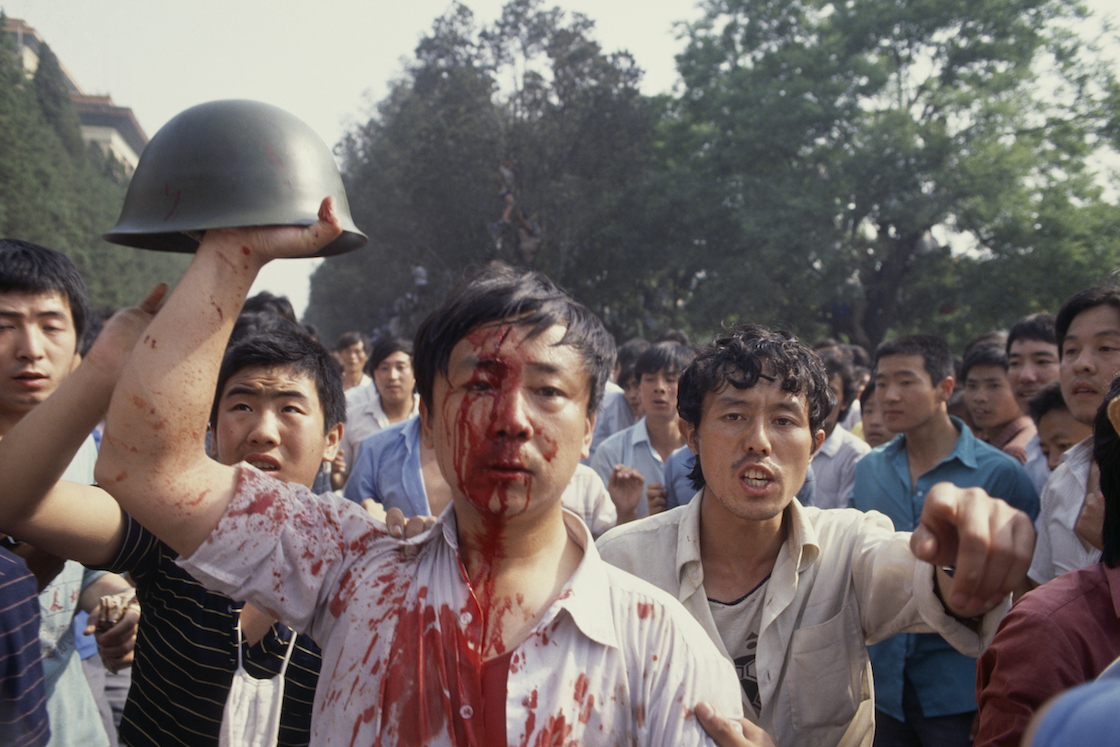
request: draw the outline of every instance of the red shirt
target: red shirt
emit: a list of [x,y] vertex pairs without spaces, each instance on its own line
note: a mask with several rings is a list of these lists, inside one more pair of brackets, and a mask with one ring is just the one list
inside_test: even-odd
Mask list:
[[1112,569],[1098,563],[1083,569],[1067,573],[1025,595],[1009,612],[1001,623],[993,642],[978,662],[976,687],[980,721],[974,747],[1018,747],[1022,734],[1035,711],[1051,697],[1069,688],[1097,677],[1120,653],[1120,568]]

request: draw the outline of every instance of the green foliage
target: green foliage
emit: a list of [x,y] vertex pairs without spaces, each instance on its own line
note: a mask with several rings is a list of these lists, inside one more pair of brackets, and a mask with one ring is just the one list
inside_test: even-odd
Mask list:
[[[679,327],[703,340],[724,325],[751,320],[792,329],[807,339],[828,335],[872,347],[886,336],[920,330],[941,333],[956,344],[1036,310],[1055,310],[1064,298],[1120,265],[1120,211],[1101,194],[1100,150],[1120,148],[1120,86],[1095,47],[1072,30],[1086,12],[1073,0],[704,0],[701,19],[685,27],[687,47],[677,60],[683,84],[678,96],[645,98],[637,90],[641,72],[625,52],[608,54],[593,40],[591,20],[528,0],[513,0],[493,25],[479,29],[466,6],[454,5],[419,45],[415,59],[367,123],[353,130],[339,146],[356,219],[373,237],[368,250],[324,263],[313,280],[309,318],[329,337],[351,327],[407,333],[469,267],[494,260],[544,270],[602,316],[619,338]],[[542,244],[533,254],[507,239],[497,245],[488,228],[503,212],[494,171],[507,154],[516,157],[518,203],[540,229]],[[424,267],[428,284],[415,285],[413,271]]]
[[[640,74],[627,54],[606,55],[590,37],[592,23],[577,13],[570,18],[557,9],[543,10],[539,0],[514,0],[491,27],[479,29],[470,10],[458,4],[434,23],[432,32],[419,43],[415,59],[368,121],[348,134],[338,148],[355,221],[371,235],[368,248],[322,264],[314,275],[307,317],[328,341],[345,329],[386,330],[410,336],[418,322],[468,270],[494,260],[542,270],[567,287],[585,286],[586,235],[603,199],[643,172],[652,124],[646,102],[636,89]],[[540,247],[506,236],[499,245],[494,235],[504,207],[496,172],[507,155],[515,159],[517,206],[540,234]],[[416,284],[418,272],[423,272],[428,284]]]
[[[30,82],[20,68],[12,40],[5,34],[0,35],[0,154],[0,236],[29,240],[62,251],[75,260],[89,288],[92,305],[110,309],[134,303],[158,281],[174,282],[183,272],[188,261],[186,257],[145,252],[107,244],[98,237],[116,222],[126,189],[122,165],[103,155],[98,147],[82,145],[75,112],[62,82],[57,60],[44,46],[44,64]],[[79,138],[76,145],[70,140],[76,132]]]
[[[1115,89],[1110,73],[1096,62],[1093,49],[1065,30],[1082,9],[1065,0],[994,0],[965,4],[941,0],[867,0],[838,4],[824,1],[708,0],[702,20],[688,27],[689,44],[678,63],[686,88],[673,113],[681,121],[669,139],[677,160],[701,171],[718,190],[714,198],[742,228],[739,238],[704,263],[716,282],[707,285],[731,309],[737,304],[753,319],[784,318],[805,336],[826,333],[871,346],[888,334],[917,328],[959,337],[1011,321],[1091,281],[1120,260],[1115,242],[1100,241],[1056,274],[1038,273],[1040,263],[1075,252],[1086,209],[1098,217],[1115,211],[1102,202],[1087,161],[1107,120],[1106,92]],[[939,226],[975,242],[972,252],[950,251],[932,241],[930,231]],[[1021,281],[1013,295],[992,285],[1008,271]]]

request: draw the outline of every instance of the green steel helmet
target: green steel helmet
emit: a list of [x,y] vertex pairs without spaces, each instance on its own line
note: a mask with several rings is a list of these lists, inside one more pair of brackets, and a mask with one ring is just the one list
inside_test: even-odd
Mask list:
[[335,209],[345,232],[317,254],[329,257],[356,249],[367,243],[367,237],[354,225],[342,181],[334,157],[319,136],[305,123],[288,112],[267,104],[244,100],[225,100],[200,104],[184,111],[165,124],[145,147],[129,186],[119,221],[103,238],[113,243],[153,250],[195,252],[202,232],[208,229],[265,225],[310,225],[316,222],[321,199],[329,195],[335,198]]

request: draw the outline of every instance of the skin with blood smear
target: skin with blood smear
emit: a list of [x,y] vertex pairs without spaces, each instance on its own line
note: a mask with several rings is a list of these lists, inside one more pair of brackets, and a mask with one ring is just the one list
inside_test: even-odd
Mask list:
[[463,561],[485,621],[484,658],[501,654],[538,618],[551,598],[526,599],[523,594],[502,594],[496,580],[504,566],[515,560],[510,554],[534,553],[550,543],[557,543],[577,562],[581,553],[567,537],[560,514],[560,497],[587,445],[592,427],[587,407],[591,380],[576,349],[559,343],[566,330],[558,325],[532,336],[530,327],[503,323],[476,328],[451,349],[447,376],[437,376],[433,388],[433,417],[424,414],[424,434],[433,447],[441,470],[451,483],[458,520]]

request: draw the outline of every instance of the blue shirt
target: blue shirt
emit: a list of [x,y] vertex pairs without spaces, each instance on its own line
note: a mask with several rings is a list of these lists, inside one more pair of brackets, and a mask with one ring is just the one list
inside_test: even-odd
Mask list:
[[[1038,495],[1022,465],[1012,457],[978,439],[961,420],[951,417],[953,424],[961,432],[951,454],[932,469],[921,475],[912,490],[904,434],[899,434],[863,457],[858,464],[850,505],[861,510],[878,510],[891,518],[897,531],[912,531],[918,525],[927,491],[936,483],[949,482],[960,487],[979,487],[1028,514],[1034,521],[1039,509]],[[875,684],[876,708],[899,720],[905,720],[902,705],[904,675],[915,687],[924,716],[931,717],[966,713],[977,709],[975,698],[976,660],[958,653],[937,634],[899,634],[869,648]]]
[[431,515],[422,474],[420,442],[420,418],[411,418],[370,435],[361,442],[357,457],[343,491],[344,498],[357,503],[369,497],[383,505],[386,510],[395,507],[400,508],[406,518]]
[[17,747],[41,747],[47,744],[50,734],[46,704],[46,689],[39,645],[40,614],[37,583],[23,560],[7,550],[0,547],[0,731],[6,743]]
[[[687,445],[674,451],[665,464],[664,475],[667,498],[666,510],[688,503],[697,492],[693,487],[689,476],[695,463],[695,456]],[[807,468],[805,482],[796,495],[797,498],[804,507],[814,505],[815,491],[815,476],[811,463]]]

